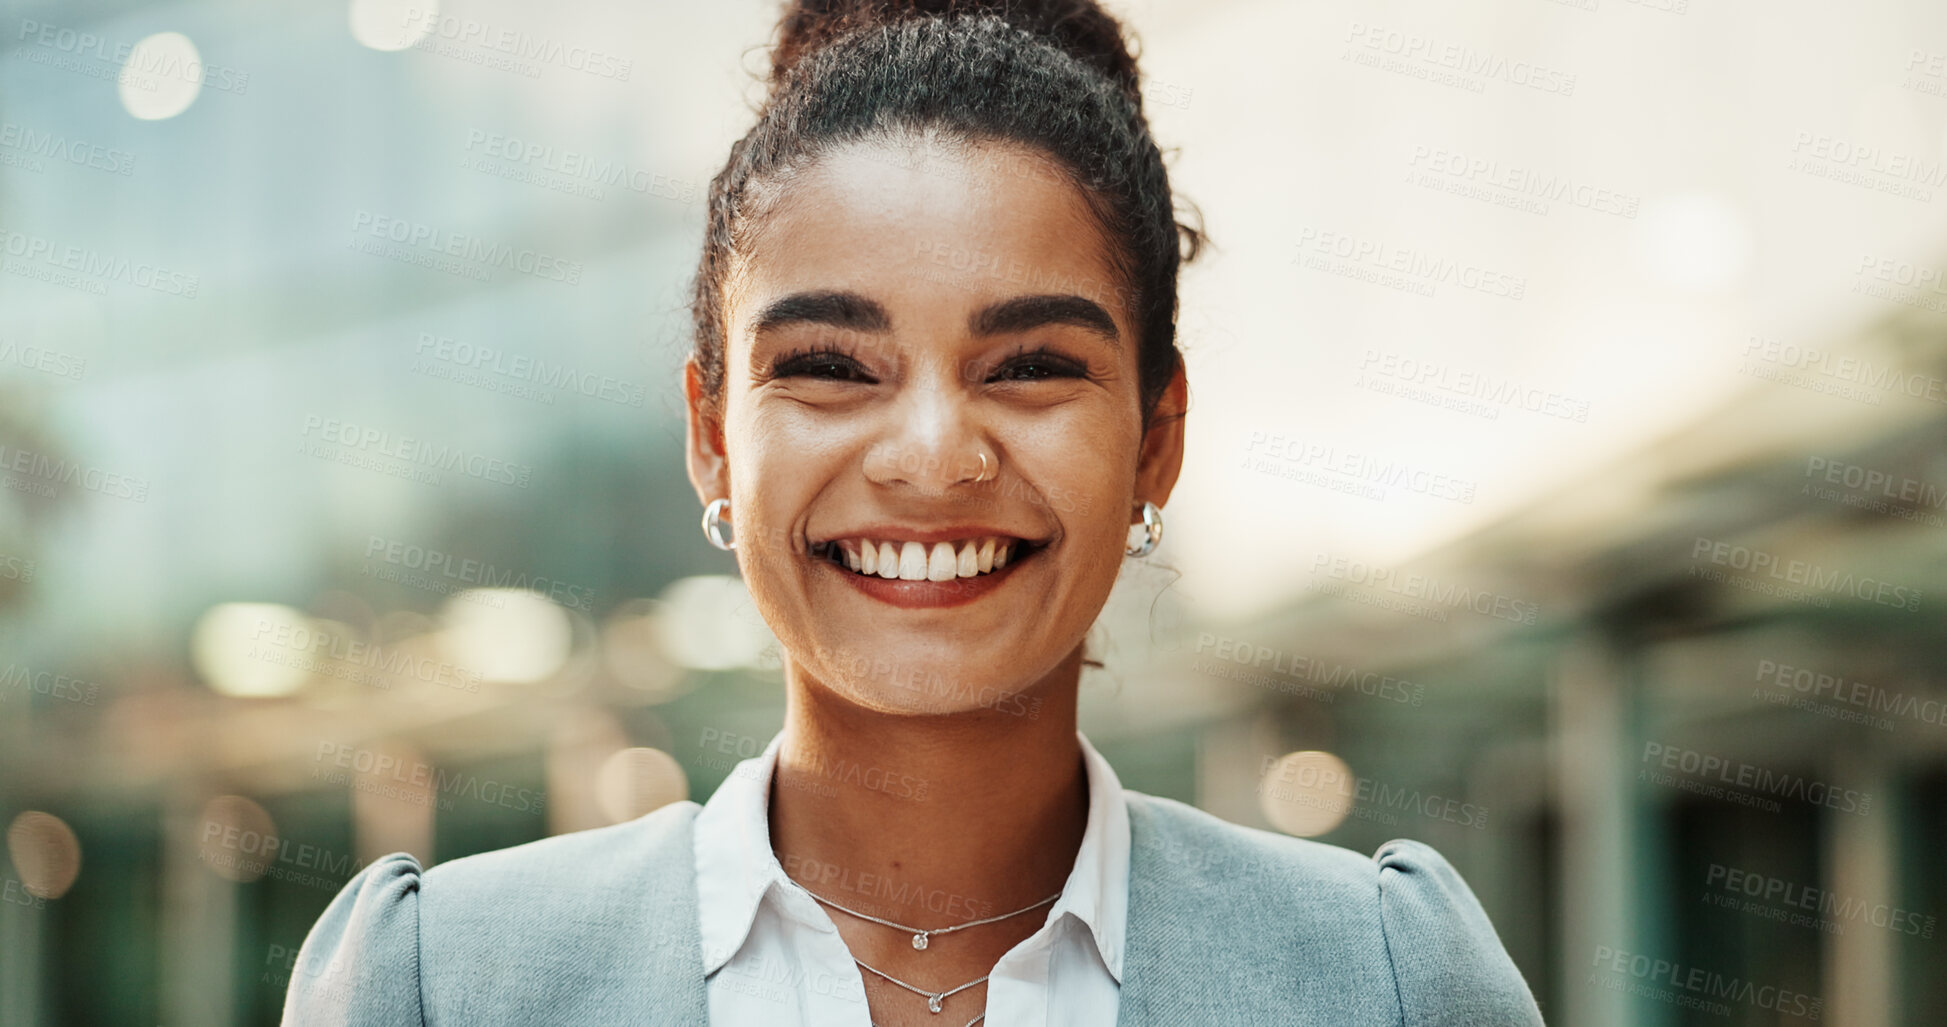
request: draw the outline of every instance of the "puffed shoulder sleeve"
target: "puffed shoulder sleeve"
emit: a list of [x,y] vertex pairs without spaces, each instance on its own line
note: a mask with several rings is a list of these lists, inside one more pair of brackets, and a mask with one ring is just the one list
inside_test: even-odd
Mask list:
[[422,1025],[419,952],[419,893],[422,869],[414,857],[400,851],[373,861],[345,884],[311,929],[294,961],[283,1009],[282,1025],[321,1025]]
[[1410,840],[1394,840],[1380,847],[1372,857],[1379,866],[1381,919],[1394,973],[1403,1022],[1409,1027],[1475,1027],[1479,1025],[1543,1025],[1543,1020],[1530,990],[1506,951],[1481,905],[1457,871],[1433,847]]

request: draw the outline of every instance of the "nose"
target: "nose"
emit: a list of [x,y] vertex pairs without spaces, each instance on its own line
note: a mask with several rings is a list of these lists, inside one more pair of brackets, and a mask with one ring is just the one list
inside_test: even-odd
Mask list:
[[975,411],[960,390],[948,385],[912,385],[903,397],[887,411],[887,428],[868,450],[864,463],[864,474],[877,485],[905,484],[924,494],[941,495],[961,483],[980,478],[987,463],[980,457],[985,448]]

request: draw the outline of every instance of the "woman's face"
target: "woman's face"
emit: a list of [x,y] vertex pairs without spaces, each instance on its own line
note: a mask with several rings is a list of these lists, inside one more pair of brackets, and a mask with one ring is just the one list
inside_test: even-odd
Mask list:
[[[1124,290],[1077,190],[1025,149],[991,142],[925,153],[886,139],[841,147],[792,179],[756,224],[725,284],[726,386],[718,424],[689,372],[691,476],[704,500],[726,495],[741,571],[756,604],[785,649],[794,679],[884,713],[1029,712],[1041,680],[1072,661],[1112,589],[1141,499],[1164,505],[1181,461],[1183,381],[1174,380],[1145,441],[1138,404],[1137,337]],[[862,574],[869,545],[875,570]]]

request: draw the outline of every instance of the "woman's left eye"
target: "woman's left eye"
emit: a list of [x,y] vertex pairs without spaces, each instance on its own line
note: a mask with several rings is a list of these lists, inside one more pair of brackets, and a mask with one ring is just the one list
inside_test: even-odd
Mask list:
[[1021,381],[1032,381],[1053,378],[1065,378],[1084,377],[1087,373],[1085,367],[1070,359],[1048,351],[1038,351],[1017,356],[1007,361],[990,380]]

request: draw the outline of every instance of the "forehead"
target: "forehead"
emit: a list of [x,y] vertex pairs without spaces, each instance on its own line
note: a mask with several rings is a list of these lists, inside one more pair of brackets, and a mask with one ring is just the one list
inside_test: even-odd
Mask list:
[[1096,301],[1111,312],[1125,338],[1132,338],[1123,289],[1106,256],[1110,250],[1080,191],[1039,151],[1010,143],[986,142],[948,145],[909,138],[877,138],[838,147],[782,185],[768,213],[758,219],[733,268],[729,333],[733,341],[744,335],[750,317],[767,299],[799,291],[851,290],[870,295],[892,310],[897,331],[902,306],[909,317],[961,312],[997,299],[1027,293],[1070,292]]

